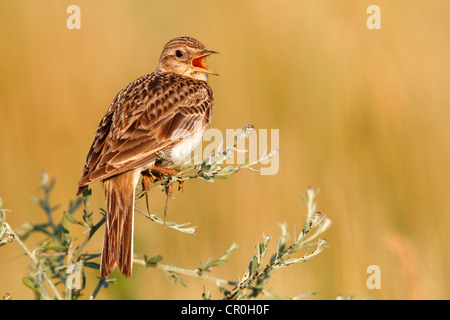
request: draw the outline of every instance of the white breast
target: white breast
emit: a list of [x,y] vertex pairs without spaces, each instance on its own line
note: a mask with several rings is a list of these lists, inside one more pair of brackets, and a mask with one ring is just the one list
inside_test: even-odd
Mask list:
[[173,147],[171,154],[171,161],[176,164],[181,163],[188,158],[201,141],[203,136],[204,131],[201,121],[196,121],[194,133],[190,135],[186,135],[186,132],[183,133],[179,132],[174,132],[171,138],[178,139],[184,136],[184,138]]

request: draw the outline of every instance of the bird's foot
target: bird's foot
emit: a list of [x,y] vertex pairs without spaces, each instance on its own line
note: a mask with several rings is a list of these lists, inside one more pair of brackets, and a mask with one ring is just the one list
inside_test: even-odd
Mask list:
[[[180,171],[180,170],[169,168],[162,167],[158,166],[154,166],[150,169],[152,170],[167,174],[171,177],[178,175]],[[169,198],[173,196],[173,184],[170,184],[170,185],[166,187],[166,194],[167,194],[164,212],[164,225],[165,225],[168,206]],[[178,189],[179,190],[183,191],[183,181],[180,180]]]

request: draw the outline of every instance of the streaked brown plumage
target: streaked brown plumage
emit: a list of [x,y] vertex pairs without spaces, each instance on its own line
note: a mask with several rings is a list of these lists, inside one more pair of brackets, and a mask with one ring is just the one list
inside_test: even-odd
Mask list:
[[198,140],[193,143],[191,137],[202,135],[211,119],[213,107],[213,92],[206,82],[208,74],[216,74],[204,65],[204,57],[216,52],[206,50],[205,46],[194,38],[182,37],[171,40],[165,45],[156,71],[140,78],[129,84],[117,94],[99,125],[80,180],[77,195],[83,192],[89,184],[101,180],[107,203],[107,219],[101,261],[101,276],[106,277],[111,273],[116,265],[122,274],[130,277],[132,269],[133,241],[133,225],[135,190],[141,172],[153,167],[161,152],[179,161],[181,156],[187,156]]

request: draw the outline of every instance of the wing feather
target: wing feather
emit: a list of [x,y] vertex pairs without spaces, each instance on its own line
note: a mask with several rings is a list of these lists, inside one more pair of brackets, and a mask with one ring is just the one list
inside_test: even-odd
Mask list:
[[203,131],[210,121],[213,105],[213,96],[212,91],[206,82],[170,73],[160,73],[156,72],[142,77],[131,83],[119,92],[100,123],[95,136],[94,141],[88,154],[85,166],[79,184],[79,195],[90,183],[110,177],[121,173],[148,165],[157,160],[156,152],[161,151],[169,155],[171,150],[179,141],[194,135],[200,123]]

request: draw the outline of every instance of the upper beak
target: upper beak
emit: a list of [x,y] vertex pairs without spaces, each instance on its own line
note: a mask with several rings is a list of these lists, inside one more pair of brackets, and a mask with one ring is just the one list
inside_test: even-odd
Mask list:
[[217,75],[218,77],[219,74],[209,69],[205,64],[205,63],[204,59],[208,56],[212,54],[218,54],[218,52],[209,50],[205,50],[198,55],[198,56],[193,59],[191,63],[194,68],[198,68],[203,69],[200,71],[208,74],[215,75]]

